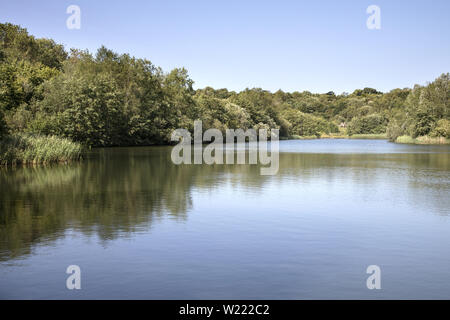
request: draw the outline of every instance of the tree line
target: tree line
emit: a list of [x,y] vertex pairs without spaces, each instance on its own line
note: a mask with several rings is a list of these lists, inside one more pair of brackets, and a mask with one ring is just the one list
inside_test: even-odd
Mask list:
[[306,91],[289,93],[279,90],[273,93],[259,88],[248,89],[238,92],[208,87],[194,91],[193,82],[185,68],[177,68],[167,73],[146,59],[140,59],[102,47],[94,54],[87,51],[74,49],[67,53],[63,46],[50,39],[37,39],[20,26],[7,23],[0,25],[0,139],[8,134],[23,133],[60,136],[92,147],[164,144],[170,143],[170,133],[177,128],[193,129],[193,120],[202,119],[204,129],[213,128],[224,130],[228,128],[279,128],[281,137],[304,136],[320,136],[324,134],[387,134],[392,141],[401,135],[441,137],[450,138],[450,74],[446,73],[427,85],[412,88],[396,89],[383,93],[371,88],[358,89],[351,93],[336,94],[331,91],[322,95]]

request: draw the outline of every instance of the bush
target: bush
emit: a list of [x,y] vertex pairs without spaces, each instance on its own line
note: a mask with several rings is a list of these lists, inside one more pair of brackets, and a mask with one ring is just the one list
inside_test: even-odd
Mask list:
[[400,143],[409,144],[413,144],[415,143],[415,139],[410,136],[404,135],[400,136],[395,140],[395,142]]
[[308,114],[296,110],[292,110],[285,113],[285,119],[289,122],[291,126],[289,131],[290,135],[307,136],[315,136],[320,137],[322,133],[326,134],[339,132],[338,127],[333,123],[324,119]]
[[[52,134],[65,137],[90,146],[105,146],[118,145],[125,142],[128,135],[126,129],[127,119],[124,114],[124,103],[123,96],[111,76],[100,74],[92,77],[88,75],[79,75],[69,78],[65,75],[56,78],[47,83],[46,87],[47,93],[46,97],[36,105],[39,111],[29,125],[28,129],[32,132],[45,135]],[[50,113],[45,112],[50,109]]]
[[386,122],[384,117],[378,114],[371,114],[366,116],[360,117],[356,117],[352,119],[348,126],[348,135],[357,134],[378,134],[386,132]]
[[450,144],[450,140],[445,138],[446,137],[437,137],[423,136],[419,136],[421,137],[417,137],[415,140],[417,144]]
[[404,130],[397,120],[391,120],[388,125],[386,131],[387,138],[391,141],[396,141],[396,139],[404,133]]
[[419,136],[424,136],[428,134],[433,130],[435,123],[435,121],[432,116],[428,113],[419,113],[416,120],[413,124],[412,129],[412,136],[415,138]]
[[416,138],[411,137],[411,136],[404,135],[399,137],[398,137],[395,142],[399,143],[416,144],[428,144],[426,145],[433,144],[450,144],[450,139],[440,136],[441,137],[420,136]]
[[450,121],[446,119],[442,119],[437,122],[436,126],[433,130],[430,135],[433,137],[441,137],[450,138]]

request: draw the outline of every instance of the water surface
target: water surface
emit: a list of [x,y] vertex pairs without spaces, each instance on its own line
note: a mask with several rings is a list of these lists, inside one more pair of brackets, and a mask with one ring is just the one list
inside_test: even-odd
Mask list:
[[[44,299],[49,298],[76,299],[82,298],[185,299],[309,299],[450,298],[450,148],[446,146],[421,146],[392,144],[382,140],[304,140],[280,142],[280,169],[276,176],[261,176],[258,165],[172,165],[169,147],[112,148],[95,150],[81,163],[64,166],[6,169],[0,170],[0,298]],[[82,290],[66,290],[66,267],[74,264],[80,266],[82,273]],[[368,290],[366,268],[374,264],[380,266],[382,273],[382,290]]]

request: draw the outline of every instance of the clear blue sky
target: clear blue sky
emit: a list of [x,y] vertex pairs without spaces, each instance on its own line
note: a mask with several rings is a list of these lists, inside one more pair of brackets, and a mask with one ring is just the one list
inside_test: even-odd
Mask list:
[[[285,1],[234,1],[194,1],[158,1],[44,0],[38,1],[0,0],[0,21],[19,24],[38,37],[52,38],[70,48],[88,49],[93,52],[102,45],[121,53],[127,52],[137,57],[147,58],[167,71],[175,67],[186,67],[197,88],[208,86],[240,90],[250,87],[260,87],[270,90],[326,92],[332,90],[338,93],[368,86],[384,91],[399,87],[407,87],[433,80],[442,73],[450,71],[450,1],[446,0],[389,0],[351,1],[347,0]],[[81,9],[81,30],[66,29],[66,7],[76,3]],[[369,30],[366,26],[367,15],[366,8],[373,3],[381,8],[381,30]]]

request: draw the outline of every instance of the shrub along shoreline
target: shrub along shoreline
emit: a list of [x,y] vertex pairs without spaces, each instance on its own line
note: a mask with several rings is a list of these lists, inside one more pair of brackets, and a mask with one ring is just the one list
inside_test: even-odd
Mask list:
[[401,136],[397,137],[394,141],[390,140],[387,134],[356,134],[352,135],[340,134],[322,134],[320,137],[316,136],[292,136],[281,140],[302,140],[325,139],[356,139],[379,140],[388,140],[393,143],[404,144],[409,144],[432,145],[450,145],[450,139],[443,137],[439,137],[421,136],[414,138],[410,136],[406,135]]
[[279,139],[282,140],[304,140],[327,139],[361,139],[382,140],[388,140],[388,138],[386,134],[357,134],[351,135],[334,133],[330,133],[328,134],[324,133],[319,136],[303,136],[295,135],[288,137]]
[[403,136],[399,136],[395,141],[395,143],[407,144],[411,144],[432,145],[446,145],[450,144],[450,139],[445,138],[443,137],[439,137],[421,136],[414,138],[410,136],[404,135]]
[[[6,136],[0,141],[0,166],[31,165],[58,163],[67,163],[82,160],[82,156],[86,149],[80,143],[74,142],[69,139],[55,136],[44,136],[25,134],[15,134]],[[291,136],[280,140],[302,140],[325,139],[359,139],[388,140],[387,134],[357,134],[350,136],[342,134],[330,135],[324,134],[320,136]],[[450,140],[442,137],[433,137],[423,136],[415,138],[405,135],[397,138],[393,143],[405,144],[438,145],[446,145],[450,144]]]
[[83,148],[81,144],[72,141],[68,139],[54,136],[41,136],[25,134],[16,134],[5,136],[0,143],[0,165],[5,166],[23,164],[23,165],[36,164],[65,163],[73,161],[80,160],[82,156]]

